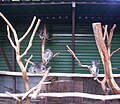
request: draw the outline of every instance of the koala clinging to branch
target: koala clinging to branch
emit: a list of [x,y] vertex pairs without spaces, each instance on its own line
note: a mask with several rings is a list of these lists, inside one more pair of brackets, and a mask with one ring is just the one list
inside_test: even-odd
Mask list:
[[44,59],[45,65],[47,65],[49,61],[53,58],[53,53],[50,49],[46,49],[44,53]]
[[39,36],[41,40],[46,39],[50,38],[49,37],[49,34],[46,30],[46,35],[45,35],[43,27],[40,31],[40,32]]
[[46,70],[47,69],[46,66],[48,63],[53,57],[53,53],[50,49],[46,49],[44,53],[44,59],[45,63],[44,66],[42,62],[40,62],[36,64],[32,64],[28,70],[28,72],[33,73],[44,73]]
[[89,70],[92,75],[93,75],[94,79],[95,80],[96,80],[98,76],[99,70],[98,66],[100,62],[98,61],[92,61],[92,65],[90,67],[89,65]]

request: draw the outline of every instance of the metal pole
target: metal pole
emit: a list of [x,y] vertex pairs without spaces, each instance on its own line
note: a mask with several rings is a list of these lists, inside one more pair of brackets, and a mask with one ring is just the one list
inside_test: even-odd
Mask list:
[[[72,5],[72,49],[75,53],[75,0],[73,0]],[[72,55],[72,73],[74,73],[74,57]]]
[[[75,51],[75,0],[73,0],[72,3],[72,49],[74,53]],[[74,73],[74,68],[75,64],[74,60],[75,60],[73,56],[72,57],[72,73]],[[74,93],[74,77],[72,77],[72,90]],[[72,100],[72,103],[74,103],[74,97]]]

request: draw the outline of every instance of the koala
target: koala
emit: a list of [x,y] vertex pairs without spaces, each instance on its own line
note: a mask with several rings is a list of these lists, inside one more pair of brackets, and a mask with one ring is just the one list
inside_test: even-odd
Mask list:
[[45,36],[43,27],[40,31],[40,32],[39,36],[41,40],[46,39],[44,38],[48,39],[49,37],[49,35],[47,31],[46,34],[46,38]]
[[46,68],[45,64],[44,66],[41,62],[34,65],[31,65],[29,69],[28,68],[28,72],[33,74],[37,73],[38,74],[45,73],[46,69]]
[[46,49],[44,53],[44,60],[46,64],[53,58],[53,53],[50,49]]
[[96,61],[92,61],[92,63],[90,67],[89,65],[89,70],[92,75],[94,76],[94,80],[96,80],[98,76],[99,70],[98,66],[100,62]]

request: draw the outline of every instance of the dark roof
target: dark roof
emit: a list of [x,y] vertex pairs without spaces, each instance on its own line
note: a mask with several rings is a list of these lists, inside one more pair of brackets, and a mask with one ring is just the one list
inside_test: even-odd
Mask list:
[[[34,15],[41,19],[43,22],[55,24],[53,23],[67,23],[67,24],[71,23],[72,19],[72,0],[39,0],[35,2],[35,0],[21,0],[17,2],[9,0],[1,0],[0,5],[0,11],[13,23],[23,24],[28,23],[30,22]],[[105,23],[120,23],[120,0],[75,0],[76,4],[75,13],[76,14],[75,19],[77,24],[82,23],[82,24],[87,23],[95,22],[99,21]]]

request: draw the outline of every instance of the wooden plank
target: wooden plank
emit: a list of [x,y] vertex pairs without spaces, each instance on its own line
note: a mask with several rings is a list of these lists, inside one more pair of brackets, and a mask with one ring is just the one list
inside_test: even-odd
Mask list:
[[[87,93],[75,92],[62,92],[56,93],[57,92],[53,93],[39,93],[38,97],[80,97],[92,99],[96,100],[100,100],[104,101],[107,100],[120,99],[120,94],[116,95],[103,95],[91,94]],[[12,97],[4,93],[0,93],[0,98],[12,98]],[[23,97],[25,93],[22,93],[18,94],[11,94],[14,96],[19,97]],[[33,95],[34,94],[30,94],[29,97],[32,97]]]
[[[90,74],[86,74],[74,73],[49,73],[48,76],[57,76],[64,77],[62,76],[67,77],[79,77],[88,78],[92,78],[94,77]],[[0,71],[0,75],[11,76],[22,76],[22,73],[20,72],[16,72],[4,71]],[[43,76],[43,74],[35,74],[27,73],[27,75],[32,77],[32,76],[36,77]],[[115,77],[119,78],[120,76],[120,74],[113,74],[113,77]],[[104,77],[104,74],[99,74],[98,77]]]

